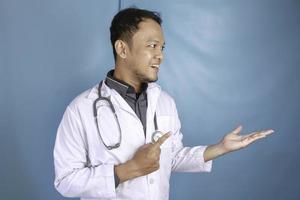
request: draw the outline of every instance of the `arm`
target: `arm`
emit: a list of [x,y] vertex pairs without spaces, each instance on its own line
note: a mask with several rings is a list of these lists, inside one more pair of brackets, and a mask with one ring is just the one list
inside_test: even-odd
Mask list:
[[106,163],[95,166],[91,166],[88,159],[87,147],[84,135],[84,130],[78,116],[69,106],[65,112],[62,120],[58,128],[54,151],[55,181],[55,187],[63,196],[70,197],[93,198],[103,198],[111,199],[115,198],[115,192],[114,173],[113,171],[114,167],[113,163]]
[[140,147],[133,157],[133,158],[122,164],[114,166],[114,163],[104,163],[97,166],[90,166],[88,158],[86,141],[84,138],[84,130],[82,127],[81,122],[75,112],[68,107],[65,113],[58,129],[54,150],[55,180],[55,187],[63,196],[70,197],[93,198],[103,198],[112,199],[116,197],[114,173],[119,177],[119,183],[121,183],[131,179],[148,174],[159,169],[160,147],[170,135],[168,133],[161,137],[157,142],[146,144]]
[[259,131],[255,132],[245,135],[240,135],[241,129],[242,131],[242,126],[239,126],[234,130],[230,133],[224,136],[222,140],[218,143],[214,145],[208,146],[204,152],[204,158],[205,162],[212,160],[227,153],[241,149],[246,147],[252,143],[269,135],[273,133],[275,131],[271,130]]
[[227,153],[244,148],[256,141],[269,135],[275,131],[269,130],[254,132],[250,134],[246,135],[238,135],[243,127],[240,126],[230,133],[224,136],[222,140],[217,144],[209,146],[183,147],[182,140],[182,135],[180,131],[181,127],[176,108],[175,103],[173,103],[173,107],[175,116],[175,123],[173,131],[173,147],[174,151],[172,167],[172,171],[187,172],[207,172],[211,170],[212,163],[210,162],[214,159]]
[[172,128],[171,130],[173,134],[172,135],[172,171],[179,172],[210,172],[212,168],[212,161],[205,162],[204,157],[204,153],[207,148],[207,146],[200,146],[188,147],[184,146],[182,141],[183,137],[183,135],[181,132],[181,124],[176,107],[175,103],[176,102],[172,101],[173,114],[174,120],[172,124]]

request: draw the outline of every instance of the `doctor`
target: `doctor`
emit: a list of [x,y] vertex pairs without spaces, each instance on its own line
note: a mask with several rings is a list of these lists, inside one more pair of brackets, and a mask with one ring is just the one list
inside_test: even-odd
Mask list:
[[192,172],[210,172],[213,159],[225,154],[245,147],[257,140],[265,137],[273,132],[273,130],[258,131],[247,135],[239,135],[242,129],[241,125],[226,135],[218,144],[207,146],[183,147],[182,140],[181,126],[174,100],[155,83],[163,57],[163,51],[165,42],[161,26],[161,17],[155,12],[133,8],[129,8],[119,12],[112,21],[110,29],[112,46],[115,59],[115,68],[108,73],[106,79],[94,87],[84,92],[74,99],[67,108],[58,129],[54,152],[55,176],[55,188],[65,197],[79,197],[84,200],[93,199],[103,200],[112,199],[128,200],[132,199],[167,200],[169,195],[169,182],[171,171]]

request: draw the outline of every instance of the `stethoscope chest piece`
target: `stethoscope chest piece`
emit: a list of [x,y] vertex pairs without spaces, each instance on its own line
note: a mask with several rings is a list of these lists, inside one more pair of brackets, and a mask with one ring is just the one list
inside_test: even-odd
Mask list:
[[157,130],[153,132],[152,137],[152,143],[153,143],[157,142],[159,138],[163,136],[163,133],[160,131]]

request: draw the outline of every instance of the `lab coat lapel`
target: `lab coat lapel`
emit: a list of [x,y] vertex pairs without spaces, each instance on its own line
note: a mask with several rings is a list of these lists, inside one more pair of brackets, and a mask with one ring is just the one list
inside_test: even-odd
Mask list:
[[152,133],[155,131],[154,120],[154,115],[156,111],[156,108],[158,100],[160,95],[161,89],[159,85],[155,83],[150,83],[148,84],[147,93],[147,99],[148,103],[147,112],[147,128],[146,141],[147,143],[151,142]]
[[101,89],[101,93],[103,96],[108,97],[110,96],[112,103],[116,108],[124,110],[136,117],[137,117],[134,111],[133,110],[120,94],[116,91],[111,89],[103,82]]

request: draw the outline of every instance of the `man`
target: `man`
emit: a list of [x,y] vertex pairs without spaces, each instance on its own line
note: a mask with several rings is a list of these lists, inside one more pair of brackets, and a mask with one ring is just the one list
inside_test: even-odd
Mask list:
[[169,180],[171,171],[194,172],[206,172],[211,170],[212,160],[229,152],[243,148],[257,140],[271,134],[273,130],[261,131],[242,136],[238,135],[243,127],[240,126],[223,138],[219,143],[209,146],[183,147],[179,120],[175,104],[172,98],[155,83],[158,78],[159,67],[163,59],[164,38],[161,26],[161,18],[157,13],[135,8],[129,8],[119,12],[112,21],[110,30],[115,62],[115,69],[109,72],[105,81],[78,96],[67,108],[58,129],[54,152],[55,171],[56,175],[55,186],[62,195],[69,197],[78,197],[85,199],[148,199],[162,200],[168,199],[169,191]]

